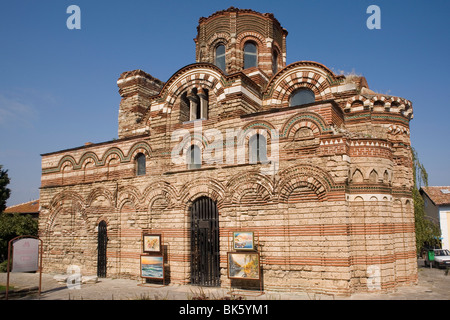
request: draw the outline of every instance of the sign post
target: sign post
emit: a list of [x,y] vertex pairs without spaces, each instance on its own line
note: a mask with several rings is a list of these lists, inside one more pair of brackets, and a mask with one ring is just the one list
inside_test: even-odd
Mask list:
[[[41,293],[42,269],[42,252],[43,248],[42,244],[42,240],[37,237],[25,235],[14,238],[8,242],[8,253],[7,276],[7,285],[5,297],[8,301],[10,267],[10,262],[12,258],[12,268],[11,272],[28,272],[39,271],[39,296]],[[12,250],[12,257],[11,254],[11,248]]]

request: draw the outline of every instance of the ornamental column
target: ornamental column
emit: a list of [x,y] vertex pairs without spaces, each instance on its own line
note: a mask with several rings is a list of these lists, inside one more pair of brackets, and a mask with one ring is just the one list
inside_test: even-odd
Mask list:
[[208,115],[208,97],[204,89],[203,88],[199,88],[197,93],[199,98],[200,98],[200,118],[203,119],[207,119]]
[[187,97],[190,103],[189,109],[190,121],[196,120],[197,118],[199,99],[197,95],[191,91],[190,91]]

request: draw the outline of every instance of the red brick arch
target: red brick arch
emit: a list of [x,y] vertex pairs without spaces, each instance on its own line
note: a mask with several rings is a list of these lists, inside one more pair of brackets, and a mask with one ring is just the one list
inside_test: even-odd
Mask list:
[[193,202],[199,197],[206,196],[217,202],[218,208],[222,207],[225,197],[225,189],[222,184],[218,181],[214,179],[210,178],[199,178],[193,180],[186,183],[181,187],[180,194],[180,200],[183,212],[187,215],[189,215],[189,210]]
[[334,186],[334,182],[330,175],[321,169],[310,165],[295,165],[297,166],[290,167],[279,173],[280,180],[276,187],[276,191],[278,194],[279,200],[282,204],[288,202],[290,197],[294,190],[300,187],[306,187],[316,194],[318,201],[326,201],[328,194]]
[[332,97],[330,81],[338,81],[337,77],[327,68],[319,63],[308,61],[301,61],[287,66],[279,71],[271,80],[268,85],[264,96],[266,100],[272,101],[271,104],[277,104],[284,107],[289,106],[289,98],[294,91],[300,88],[307,88],[312,90],[315,95],[316,101],[327,99]]

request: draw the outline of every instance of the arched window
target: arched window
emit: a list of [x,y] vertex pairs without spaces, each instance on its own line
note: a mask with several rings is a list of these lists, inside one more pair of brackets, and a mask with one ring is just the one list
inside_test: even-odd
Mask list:
[[190,119],[190,102],[188,98],[187,97],[187,91],[186,91],[184,92],[183,92],[180,98],[180,121],[182,122],[189,121]]
[[146,158],[144,154],[143,153],[139,153],[135,158],[136,166],[136,175],[138,176],[145,175],[146,173]]
[[244,69],[257,66],[257,47],[255,43],[251,42],[246,42],[244,46]]
[[289,106],[296,106],[311,103],[315,101],[315,96],[313,91],[307,88],[302,88],[293,92],[293,93],[290,98],[289,102]]
[[274,51],[272,57],[272,67],[273,75],[275,75],[278,71],[278,55],[277,51]]
[[200,119],[201,110],[200,109],[200,101],[199,97],[197,93],[198,92],[196,88],[193,88],[193,89],[189,91],[187,95],[187,99],[190,101],[189,104],[189,119],[190,121],[198,119]]
[[202,164],[201,155],[201,151],[199,147],[195,145],[192,145],[189,149],[186,156],[187,156],[187,159],[186,160],[188,169],[197,169],[201,168],[201,162]]
[[225,72],[226,70],[226,61],[225,57],[226,57],[225,51],[225,47],[223,44],[219,44],[216,48],[215,53],[215,65]]
[[254,163],[263,162],[267,161],[267,144],[266,139],[263,135],[259,134],[255,134],[250,138],[249,143],[249,163]]
[[182,94],[180,100],[180,119],[182,122],[187,121],[192,121],[200,119],[207,119],[208,115],[209,101],[209,90],[201,87],[190,89]]

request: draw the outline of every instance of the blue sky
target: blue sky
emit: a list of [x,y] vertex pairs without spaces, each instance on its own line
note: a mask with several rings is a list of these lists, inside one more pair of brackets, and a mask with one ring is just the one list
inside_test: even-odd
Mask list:
[[[34,1],[1,1],[0,14],[0,163],[10,173],[12,194],[7,204],[12,205],[39,198],[41,154],[80,146],[87,142],[103,142],[117,138],[117,120],[120,98],[116,82],[121,72],[141,69],[164,81],[183,66],[195,62],[195,48],[194,41],[198,19],[231,6],[272,13],[289,32],[287,39],[287,63],[309,59],[322,63],[337,73],[352,72],[365,76],[372,90],[405,98],[413,101],[414,117],[411,123],[412,144],[429,174],[429,185],[450,185],[450,138],[449,133],[450,105],[448,101],[450,65],[449,59],[450,45],[450,1],[355,0],[331,1],[326,0],[256,1],[170,1],[138,0],[122,1],[50,0]],[[74,4],[81,8],[81,30],[70,30],[66,27],[67,7]],[[366,25],[368,5],[377,4],[381,10],[381,29],[369,30]]]

